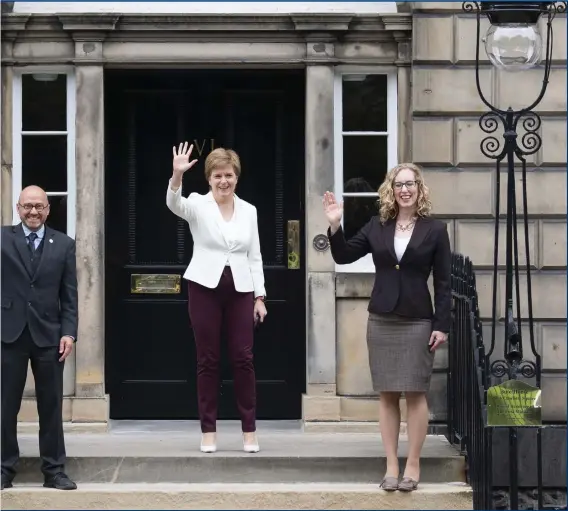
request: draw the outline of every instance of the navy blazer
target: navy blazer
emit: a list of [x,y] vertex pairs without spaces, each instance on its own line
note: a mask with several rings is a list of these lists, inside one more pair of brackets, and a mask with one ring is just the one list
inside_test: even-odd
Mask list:
[[[332,256],[337,264],[350,264],[371,252],[376,270],[374,284],[368,310],[373,313],[380,314],[393,313],[410,318],[431,319],[433,330],[449,333],[451,318],[451,290],[450,285],[451,253],[446,224],[430,217],[418,218],[404,254],[399,263],[395,254],[394,241],[396,222],[393,218],[382,224],[376,215],[350,240],[346,241],[342,228],[332,235],[328,228],[328,234]],[[433,271],[435,312],[427,282]]]
[[39,347],[49,347],[58,346],[62,336],[67,335],[77,339],[78,317],[78,301],[75,241],[65,234],[45,226],[45,231],[41,259],[36,269],[32,266],[28,248],[22,225],[3,226],[1,230],[1,310],[2,314],[1,341],[7,343],[15,342],[20,336],[27,324],[33,340]]

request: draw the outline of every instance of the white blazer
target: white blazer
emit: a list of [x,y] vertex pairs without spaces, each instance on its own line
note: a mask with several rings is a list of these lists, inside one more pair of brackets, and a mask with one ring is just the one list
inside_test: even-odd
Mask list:
[[216,288],[219,282],[226,264],[230,264],[236,292],[254,292],[254,297],[266,295],[264,284],[263,264],[260,248],[256,208],[249,203],[235,196],[234,238],[230,244],[224,234],[220,223],[224,221],[220,210],[211,192],[205,195],[191,193],[188,198],[182,196],[181,187],[174,193],[168,183],[166,202],[169,209],[179,217],[187,221],[194,241],[193,255],[189,265],[184,274],[184,278],[209,288]]

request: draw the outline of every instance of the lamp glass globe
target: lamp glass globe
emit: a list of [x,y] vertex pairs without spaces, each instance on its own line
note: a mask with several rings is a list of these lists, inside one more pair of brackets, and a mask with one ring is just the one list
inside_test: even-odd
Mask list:
[[486,52],[491,63],[498,68],[507,71],[520,71],[529,69],[539,64],[542,58],[542,38],[537,25],[523,24],[509,24],[505,25],[491,25],[484,40]]

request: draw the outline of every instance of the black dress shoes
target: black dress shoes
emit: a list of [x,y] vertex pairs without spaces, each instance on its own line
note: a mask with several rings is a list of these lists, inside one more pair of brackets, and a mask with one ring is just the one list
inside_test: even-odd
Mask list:
[[13,487],[12,481],[11,480],[7,475],[3,474],[1,476],[1,490],[2,490]]
[[51,477],[46,477],[43,486],[47,488],[52,488],[62,490],[73,490],[77,489],[76,483],[71,480],[64,472],[60,472]]

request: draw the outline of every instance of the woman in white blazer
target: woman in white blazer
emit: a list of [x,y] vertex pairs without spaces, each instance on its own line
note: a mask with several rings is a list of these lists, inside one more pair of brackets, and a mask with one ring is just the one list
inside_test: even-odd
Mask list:
[[235,196],[235,190],[241,171],[240,159],[234,151],[217,147],[205,160],[205,176],[210,186],[210,192],[205,195],[191,193],[186,199],[181,193],[183,174],[198,162],[189,160],[193,147],[186,142],[173,149],[173,174],[168,186],[166,204],[171,211],[188,222],[194,242],[193,257],[183,277],[188,280],[189,298],[189,313],[194,332],[197,351],[197,369],[198,403],[202,431],[201,452],[216,452],[216,424],[218,404],[220,347],[221,331],[224,326],[227,334],[229,353],[233,368],[237,404],[242,424],[244,451],[259,452],[255,423],[256,411],[256,385],[252,354],[254,323],[263,321],[266,315],[263,264],[260,248],[256,207]]

